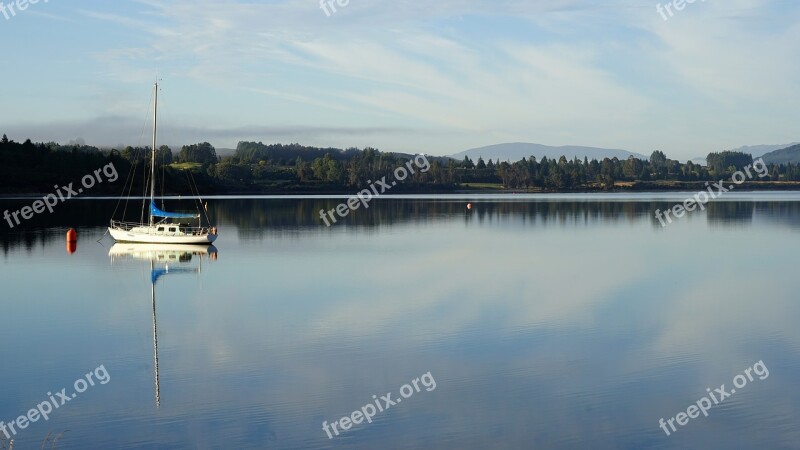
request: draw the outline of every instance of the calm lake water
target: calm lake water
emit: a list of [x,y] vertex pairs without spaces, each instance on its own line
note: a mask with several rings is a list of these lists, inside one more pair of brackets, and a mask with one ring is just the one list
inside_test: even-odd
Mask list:
[[[57,445],[61,449],[520,449],[575,448],[616,449],[800,448],[799,408],[800,342],[797,259],[800,254],[800,193],[733,194],[662,229],[652,213],[686,197],[673,194],[381,198],[329,229],[320,223],[318,212],[342,201],[334,198],[210,198],[209,209],[221,232],[214,248],[152,251],[113,245],[104,228],[117,201],[77,199],[11,230],[0,222],[2,252],[0,318],[0,419],[8,424],[60,391],[75,392],[75,381],[102,365],[108,376],[37,422],[17,431],[15,449],[38,449],[48,433],[66,432]],[[761,360],[770,373],[764,380],[756,377],[723,402],[667,435],[659,426],[722,385],[731,390],[734,378]],[[391,392],[391,399],[400,399],[400,387],[428,373],[434,382],[371,419],[329,439],[323,428]],[[67,253],[63,234],[71,225],[81,236],[75,254]],[[0,209],[15,210],[33,200],[3,200]]]

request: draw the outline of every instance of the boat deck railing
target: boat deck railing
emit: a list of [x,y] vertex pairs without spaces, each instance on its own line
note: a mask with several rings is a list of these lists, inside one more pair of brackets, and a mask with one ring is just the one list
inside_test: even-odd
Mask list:
[[140,228],[136,232],[156,236],[173,236],[177,233],[166,231],[158,231],[156,227],[177,227],[179,231],[178,235],[185,235],[200,236],[213,234],[213,227],[191,227],[175,224],[156,224],[152,227],[148,224],[119,221],[111,220],[111,228],[118,229],[126,232],[130,232],[135,228]]

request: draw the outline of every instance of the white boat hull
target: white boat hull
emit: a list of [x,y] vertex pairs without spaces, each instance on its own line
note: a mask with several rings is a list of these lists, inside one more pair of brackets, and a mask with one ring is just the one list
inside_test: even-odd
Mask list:
[[114,257],[130,257],[150,261],[159,261],[165,255],[170,256],[184,254],[202,255],[206,256],[218,252],[214,246],[206,244],[168,244],[122,243],[115,243],[109,251],[109,256]]
[[154,244],[212,244],[218,236],[214,234],[188,235],[174,235],[147,233],[138,232],[134,230],[127,231],[122,229],[109,227],[108,230],[114,240],[118,242]]

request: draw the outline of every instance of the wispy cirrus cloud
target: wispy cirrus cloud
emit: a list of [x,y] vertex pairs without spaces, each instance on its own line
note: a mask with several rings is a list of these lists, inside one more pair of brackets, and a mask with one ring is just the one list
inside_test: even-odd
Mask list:
[[[427,129],[431,134],[371,136],[370,144],[389,149],[421,145],[432,153],[445,153],[504,140],[619,147],[646,153],[657,147],[682,158],[748,143],[792,141],[797,116],[790,101],[798,94],[798,70],[793,47],[800,35],[797,6],[776,0],[744,0],[698,3],[665,23],[652,6],[630,1],[444,0],[435,3],[415,1],[355,0],[331,18],[324,15],[316,1],[241,2],[137,0],[87,8],[81,5],[79,13],[89,27],[105,25],[136,32],[87,50],[109,80],[120,82],[119,104],[104,108],[115,113],[130,105],[134,91],[152,80],[156,69],[178,84],[176,104],[186,123],[216,124],[227,129],[269,123],[282,127]],[[200,97],[209,108],[188,107]],[[347,138],[335,138],[331,145],[349,145]]]

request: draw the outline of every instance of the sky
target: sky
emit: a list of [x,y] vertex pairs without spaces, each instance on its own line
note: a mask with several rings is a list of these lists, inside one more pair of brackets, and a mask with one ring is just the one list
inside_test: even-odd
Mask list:
[[179,145],[208,141],[219,148],[233,148],[241,140],[346,148],[371,146],[386,151],[448,155],[474,147],[511,142],[615,148],[646,154],[662,149],[669,157],[683,160],[745,145],[778,144],[800,141],[796,101],[800,96],[800,2],[793,0],[697,0],[678,10],[669,2],[634,0],[340,0],[321,5],[319,0],[43,0],[11,13],[8,0],[0,0],[0,35],[3,75],[0,90],[0,131],[15,140],[70,142],[78,139],[97,146],[148,145],[150,138],[152,84],[160,78],[159,110],[160,144]]

